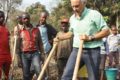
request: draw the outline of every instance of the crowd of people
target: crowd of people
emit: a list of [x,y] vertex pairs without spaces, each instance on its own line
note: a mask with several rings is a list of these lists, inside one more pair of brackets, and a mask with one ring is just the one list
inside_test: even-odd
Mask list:
[[[41,12],[39,18],[38,24],[35,26],[33,26],[29,13],[24,13],[16,17],[17,23],[17,24],[14,28],[14,40],[16,40],[16,53],[18,61],[18,67],[21,67],[23,72],[23,80],[31,80],[38,77],[41,71],[44,62],[47,58],[52,48],[53,44],[57,44],[57,46],[55,50],[54,58],[57,64],[58,72],[58,79],[55,80],[72,80],[74,70],[77,56],[80,44],[80,41],[84,41],[81,59],[79,67],[82,68],[85,64],[88,76],[85,80],[104,80],[102,79],[101,78],[102,72],[104,72],[106,60],[108,57],[108,62],[109,62],[107,67],[115,67],[119,69],[120,59],[120,34],[118,34],[118,29],[116,25],[111,23],[110,28],[109,28],[102,15],[98,11],[90,9],[86,7],[87,0],[70,0],[73,11],[74,12],[70,19],[65,17],[66,18],[61,19],[60,24],[60,29],[59,33],[54,27],[46,22],[48,15],[49,14],[45,12]],[[6,80],[10,79],[9,78],[9,72],[12,61],[12,56],[14,55],[11,55],[9,43],[10,43],[10,34],[6,26],[6,24],[4,24],[5,16],[3,11],[0,11],[0,80],[3,72]],[[49,70],[50,72],[49,66],[48,66],[42,80],[51,80],[49,74]],[[120,73],[118,70],[118,77],[120,80]],[[83,80],[82,78],[78,78],[78,80]]]

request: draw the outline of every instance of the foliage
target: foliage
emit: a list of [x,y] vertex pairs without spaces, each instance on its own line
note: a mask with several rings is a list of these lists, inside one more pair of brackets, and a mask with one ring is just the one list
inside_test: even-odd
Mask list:
[[120,16],[119,12],[120,14],[120,0],[94,0],[92,1],[94,4],[95,9],[97,9],[103,14],[101,15],[108,16],[109,20],[109,24],[116,24],[118,16]]
[[9,30],[12,31],[13,31],[13,28],[17,25],[16,16],[20,15],[24,12],[16,9],[15,8],[14,12],[9,15],[9,18],[7,23],[8,27]]
[[62,1],[60,2],[62,3],[59,3],[58,7],[54,8],[52,12],[51,13],[50,19],[49,20],[52,25],[53,23],[53,27],[54,25],[57,30],[61,29],[59,28],[60,24],[60,20],[64,17],[69,18],[71,16],[72,12],[72,10],[70,6],[70,0],[64,0]]
[[39,19],[40,12],[45,11],[47,12],[47,10],[46,10],[44,5],[43,5],[38,2],[34,4],[33,4],[30,6],[26,8],[26,12],[28,12],[31,16],[31,22],[35,25],[38,23]]
[[[120,17],[119,19],[120,13],[120,0],[86,0],[88,1],[86,6],[89,8],[90,8],[100,11],[103,16],[104,16],[105,20],[106,21],[108,22],[106,23],[112,24],[116,24],[117,22],[119,26],[120,22],[119,24],[120,19],[119,21]],[[71,5],[70,4],[70,0],[61,0],[61,3],[57,6],[59,7],[54,8],[52,12],[51,11],[50,23],[54,25],[54,27],[55,25],[58,30],[60,25],[60,23],[59,25],[61,17],[63,16],[70,17],[72,13]],[[118,18],[118,22],[117,20]]]
[[12,14],[14,12],[16,7],[21,4],[22,0],[0,0],[0,9],[4,11],[6,15],[6,18],[5,23],[6,23],[11,13]]

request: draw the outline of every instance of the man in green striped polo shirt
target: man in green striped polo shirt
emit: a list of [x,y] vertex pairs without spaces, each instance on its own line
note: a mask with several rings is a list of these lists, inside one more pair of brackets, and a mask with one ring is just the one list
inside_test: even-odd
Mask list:
[[80,40],[84,40],[83,51],[82,57],[81,58],[80,67],[81,67],[85,64],[87,68],[88,74],[88,80],[99,80],[99,72],[100,56],[100,47],[103,43],[102,42],[102,38],[108,35],[109,35],[109,29],[101,14],[98,11],[89,9],[85,7],[86,5],[87,0],[71,0],[71,5],[73,9],[74,13],[71,17],[70,20],[70,24],[69,33],[65,35],[59,36],[58,36],[56,40],[62,40],[67,39],[73,36],[73,49],[69,58],[61,80],[72,80],[73,73],[75,65],[75,63],[78,51],[80,45]]

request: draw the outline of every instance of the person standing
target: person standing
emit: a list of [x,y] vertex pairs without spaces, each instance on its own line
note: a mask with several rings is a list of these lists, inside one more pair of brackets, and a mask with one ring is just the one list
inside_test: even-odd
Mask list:
[[83,49],[83,53],[81,57],[80,67],[81,67],[85,64],[87,69],[88,75],[88,79],[91,80],[99,80],[99,74],[100,56],[100,48],[103,43],[102,42],[102,38],[107,36],[108,34],[109,36],[109,29],[106,23],[103,18],[103,17],[99,12],[95,10],[89,9],[86,6],[87,0],[71,0],[71,5],[73,9],[74,13],[71,17],[70,20],[70,25],[69,32],[67,34],[60,36],[57,37],[58,41],[61,40],[67,39],[72,37],[73,35],[73,48],[70,56],[68,60],[64,71],[62,76],[61,80],[71,80],[72,78],[75,65],[77,55],[80,44],[80,40],[83,40],[84,42]]
[[22,52],[21,55],[22,62],[23,72],[23,80],[32,80],[31,77],[30,69],[32,65],[32,67],[34,67],[35,74],[38,76],[41,70],[41,66],[40,63],[41,59],[40,57],[42,53],[44,53],[42,41],[39,30],[38,28],[34,28],[30,22],[30,15],[27,13],[23,13],[22,16],[22,20],[24,28],[21,30],[20,29],[20,33],[18,41],[20,42],[17,42],[21,44],[19,44],[20,48],[19,48],[20,50],[18,51]]
[[[56,61],[57,61],[58,72],[58,76],[59,80],[60,80],[63,73],[65,67],[70,54],[72,50],[72,38],[64,40],[58,42],[58,47],[57,45],[56,51],[54,56]],[[68,18],[64,18],[61,20],[61,24],[60,28],[61,30],[57,33],[56,37],[60,35],[63,35],[67,33],[69,29],[69,19]]]
[[17,24],[14,28],[14,35],[19,35],[19,30],[22,30],[23,28],[22,17],[23,16],[19,15],[17,16],[16,17]]
[[[22,18],[22,17],[23,16],[20,15],[16,16],[17,25],[14,27],[14,43],[16,39],[17,40],[20,33],[20,29],[21,31],[24,27],[23,28]],[[18,51],[16,57],[17,59],[17,63],[19,67],[22,67],[22,63],[20,62],[22,62],[21,59],[21,52],[18,53]],[[14,46],[16,46],[15,44]],[[15,50],[17,51],[19,50]],[[18,44],[18,43],[17,42],[17,44]]]
[[42,41],[44,46],[44,50],[46,54],[49,52],[52,46],[53,42],[53,37],[54,39],[57,33],[57,31],[49,24],[47,24],[46,19],[47,21],[48,13],[44,12],[42,12],[40,13],[39,22],[37,26],[39,28],[41,35]]
[[[57,32],[50,24],[47,24],[46,19],[47,21],[48,13],[46,12],[41,12],[39,18],[39,22],[37,26],[41,34],[41,36],[44,48],[45,54],[42,54],[42,59],[43,59],[42,63],[44,63],[45,59],[47,59],[47,55],[48,56],[50,51],[52,47],[53,42],[53,38],[56,36]],[[49,73],[50,73],[49,69],[49,65],[46,72],[48,76],[45,77],[48,78],[50,77]]]
[[4,24],[5,16],[3,11],[0,11],[0,80],[2,75],[2,70],[5,76],[5,80],[8,80],[9,73],[11,62],[10,46],[9,44],[10,42],[9,43],[10,35],[10,34],[8,30],[6,25]]
[[101,47],[101,56],[100,67],[99,70],[100,68],[99,74],[100,72],[100,80],[106,80],[105,74],[105,70],[104,70],[106,66],[106,63],[107,55],[109,51],[107,40],[107,37],[106,37],[102,39],[103,43],[103,45]]
[[[118,30],[116,26],[117,25],[111,25],[111,34],[108,36],[107,41],[109,48],[109,55],[108,53],[109,59],[109,66],[112,67],[118,67],[119,65],[119,52],[120,38],[120,34],[118,34]],[[114,61],[115,64],[113,64]]]

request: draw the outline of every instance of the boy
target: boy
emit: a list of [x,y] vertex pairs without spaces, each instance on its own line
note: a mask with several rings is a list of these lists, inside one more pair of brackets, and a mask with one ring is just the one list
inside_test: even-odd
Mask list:
[[[58,70],[59,76],[59,80],[60,80],[63,73],[64,68],[66,65],[66,63],[71,52],[72,48],[72,38],[68,39],[60,41],[59,41],[56,52],[55,57],[57,61]],[[61,20],[61,28],[60,26],[61,30],[61,31],[57,33],[57,34],[56,38],[61,35],[63,35],[67,33],[69,28],[69,20],[66,18],[65,18]]]

